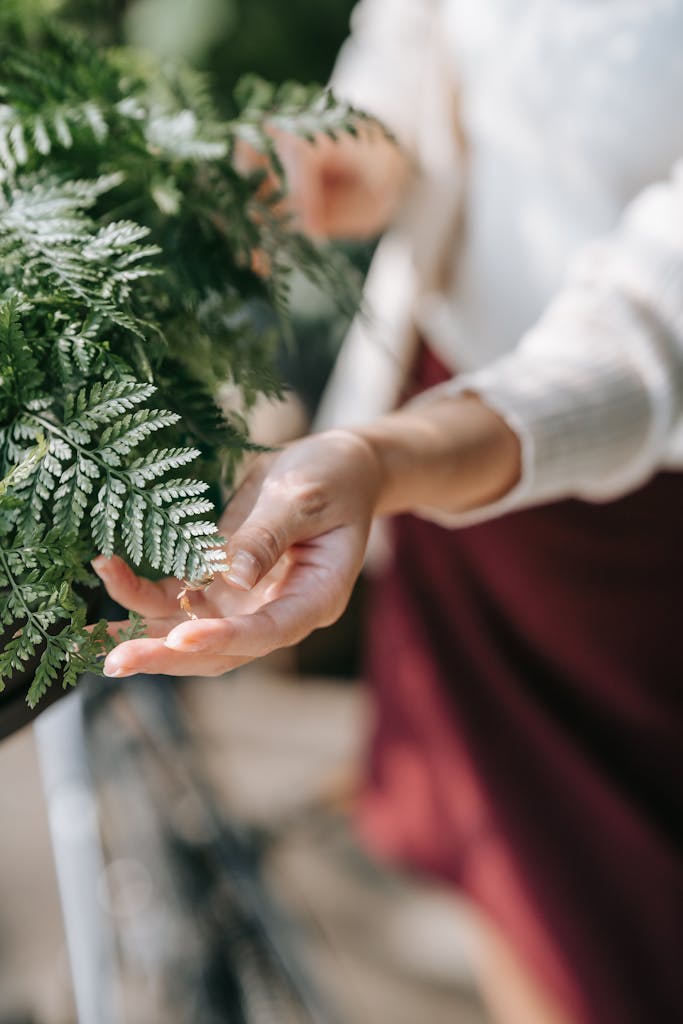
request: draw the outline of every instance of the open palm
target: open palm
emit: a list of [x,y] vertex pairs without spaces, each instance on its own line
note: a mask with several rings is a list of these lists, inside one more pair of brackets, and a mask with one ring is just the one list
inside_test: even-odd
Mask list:
[[377,491],[376,466],[364,443],[353,435],[339,430],[295,443],[278,455],[263,456],[227,510],[220,527],[229,540],[227,550],[234,571],[216,578],[207,588],[190,594],[193,619],[182,609],[178,600],[182,585],[174,578],[155,583],[137,576],[120,558],[98,558],[94,564],[112,599],[145,617],[146,638],[123,642],[108,656],[105,668],[108,675],[123,676],[141,672],[180,675],[219,675],[277,648],[295,644],[314,629],[331,623],[343,612],[362,564]]

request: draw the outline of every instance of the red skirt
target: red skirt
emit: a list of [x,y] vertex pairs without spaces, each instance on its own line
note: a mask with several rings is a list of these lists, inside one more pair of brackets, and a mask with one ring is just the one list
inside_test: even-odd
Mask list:
[[[452,531],[406,515],[394,520],[394,561],[374,587],[369,619],[368,674],[376,699],[376,722],[367,789],[361,804],[361,828],[375,849],[395,860],[456,884],[485,909],[556,998],[576,1019],[594,1024],[647,1024],[683,1021],[683,772],[683,659],[683,474],[662,474],[638,492],[604,506],[570,500],[516,513],[484,524]],[[422,354],[421,381],[428,386],[447,375],[432,356]]]

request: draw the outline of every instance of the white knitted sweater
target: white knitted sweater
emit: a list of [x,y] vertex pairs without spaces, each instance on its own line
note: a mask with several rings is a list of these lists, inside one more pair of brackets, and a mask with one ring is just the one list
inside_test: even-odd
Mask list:
[[458,376],[446,389],[476,391],[512,425],[523,442],[523,476],[518,486],[499,503],[449,521],[462,522],[569,495],[606,501],[639,486],[661,467],[683,467],[683,164],[675,166],[683,155],[683,0],[362,0],[355,11],[352,35],[341,54],[333,81],[336,91],[380,116],[415,154],[421,177],[398,225],[381,244],[367,284],[369,315],[358,320],[341,356],[321,414],[321,423],[363,422],[395,402],[418,327]]

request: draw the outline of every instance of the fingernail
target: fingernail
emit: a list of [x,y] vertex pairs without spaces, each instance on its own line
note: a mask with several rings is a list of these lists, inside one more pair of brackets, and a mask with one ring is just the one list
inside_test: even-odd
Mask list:
[[125,666],[114,661],[107,660],[104,665],[103,669],[103,673],[106,677],[113,678],[117,678],[126,676],[132,674],[131,670],[126,667]]
[[95,572],[99,575],[107,571],[109,564],[109,560],[105,555],[100,555],[91,561],[91,565]]
[[249,590],[254,586],[257,581],[259,572],[259,567],[255,557],[244,551],[238,551],[231,560],[228,571],[224,574],[230,582],[241,589]]
[[186,639],[181,636],[175,638],[171,633],[164,642],[164,646],[172,650],[185,653],[197,653],[206,649],[208,645],[206,641]]

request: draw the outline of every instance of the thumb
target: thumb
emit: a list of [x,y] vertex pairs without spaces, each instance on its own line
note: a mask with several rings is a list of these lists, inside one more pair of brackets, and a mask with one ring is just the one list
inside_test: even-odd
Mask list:
[[293,544],[311,537],[316,531],[312,517],[308,516],[300,503],[289,500],[280,492],[278,496],[265,494],[263,490],[251,512],[232,535],[226,547],[226,554],[229,567],[223,578],[238,589],[250,590],[265,576],[270,572],[284,554]]

